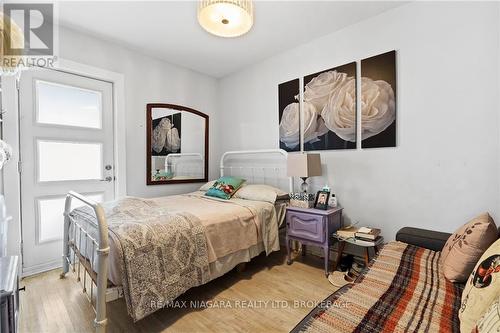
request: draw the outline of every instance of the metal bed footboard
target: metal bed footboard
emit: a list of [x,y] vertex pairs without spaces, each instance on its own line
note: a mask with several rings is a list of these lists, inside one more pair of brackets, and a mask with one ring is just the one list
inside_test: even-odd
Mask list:
[[[77,273],[77,280],[83,284],[83,292],[87,295],[96,315],[94,322],[96,332],[105,332],[107,323],[106,308],[106,302],[116,299],[122,296],[122,292],[121,287],[113,286],[108,280],[108,268],[110,245],[109,247],[108,228],[103,208],[96,202],[84,196],[72,191],[66,195],[64,217],[63,252],[63,271],[60,278],[64,278],[69,271],[71,265],[73,272]],[[94,211],[98,222],[96,238],[92,237],[90,231],[85,229],[83,225],[73,220],[70,215],[73,199],[76,199],[91,207]],[[83,282],[80,274],[83,273]],[[94,284],[96,290],[94,294]],[[97,258],[94,257],[96,252]],[[90,284],[90,288],[86,287]],[[70,233],[71,226],[73,227]],[[87,274],[89,278],[87,281]]]

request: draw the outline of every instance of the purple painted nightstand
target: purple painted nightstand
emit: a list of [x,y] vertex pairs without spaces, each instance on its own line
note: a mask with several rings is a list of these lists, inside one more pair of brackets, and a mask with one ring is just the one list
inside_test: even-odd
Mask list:
[[301,243],[303,248],[303,256],[305,253],[305,245],[311,245],[321,247],[323,250],[325,258],[325,275],[328,277],[330,236],[342,226],[342,207],[337,207],[326,210],[322,210],[310,208],[288,207],[286,213],[286,236],[287,258],[287,264],[291,265],[291,248],[290,241],[295,240]]

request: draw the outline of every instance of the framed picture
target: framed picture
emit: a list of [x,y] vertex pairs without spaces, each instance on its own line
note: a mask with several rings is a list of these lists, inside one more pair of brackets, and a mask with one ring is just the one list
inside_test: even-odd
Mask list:
[[152,127],[151,129],[152,133],[151,156],[166,156],[172,153],[181,153],[181,112],[166,115],[162,115],[160,118],[152,119]]
[[361,134],[362,140],[361,145],[363,149],[368,148],[396,147],[396,99],[397,95],[396,86],[396,51],[389,52],[361,60],[361,99],[362,103],[361,122]]
[[295,79],[290,81],[282,83],[278,85],[278,102],[279,140],[279,144],[280,148],[288,152],[300,151],[300,109],[299,96],[300,94],[299,79]]
[[327,210],[328,208],[328,204],[329,200],[330,192],[326,191],[318,191],[316,197],[314,208],[318,209]]
[[356,139],[356,62],[351,63],[336,67],[320,72],[308,75],[304,77],[304,100],[302,113],[304,128],[304,151],[348,149],[356,149],[357,144]]

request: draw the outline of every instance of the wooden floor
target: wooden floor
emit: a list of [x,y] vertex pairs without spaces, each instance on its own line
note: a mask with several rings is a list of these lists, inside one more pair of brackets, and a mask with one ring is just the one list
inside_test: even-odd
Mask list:
[[[286,265],[284,251],[272,253],[268,258],[262,255],[252,260],[243,272],[233,271],[205,285],[190,290],[179,298],[180,301],[195,302],[202,305],[202,302],[212,301],[211,305],[220,305],[209,308],[168,308],[160,310],[136,323],[127,315],[126,306],[123,299],[108,303],[108,332],[289,332],[312,308],[315,302],[320,302],[336,290],[325,277],[323,269],[323,261],[319,258],[309,255],[305,257],[298,256],[292,265]],[[59,279],[60,270],[56,270],[23,279],[20,284],[26,286],[26,291],[21,293],[21,305],[20,332],[92,332],[94,313],[74,275],[70,273],[66,279]]]

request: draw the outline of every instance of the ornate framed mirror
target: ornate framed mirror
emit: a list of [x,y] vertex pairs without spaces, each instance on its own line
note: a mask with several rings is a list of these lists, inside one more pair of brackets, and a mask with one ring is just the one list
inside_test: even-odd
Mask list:
[[146,180],[148,185],[208,182],[208,160],[209,116],[199,111],[179,105],[155,103],[147,105],[147,171]]

